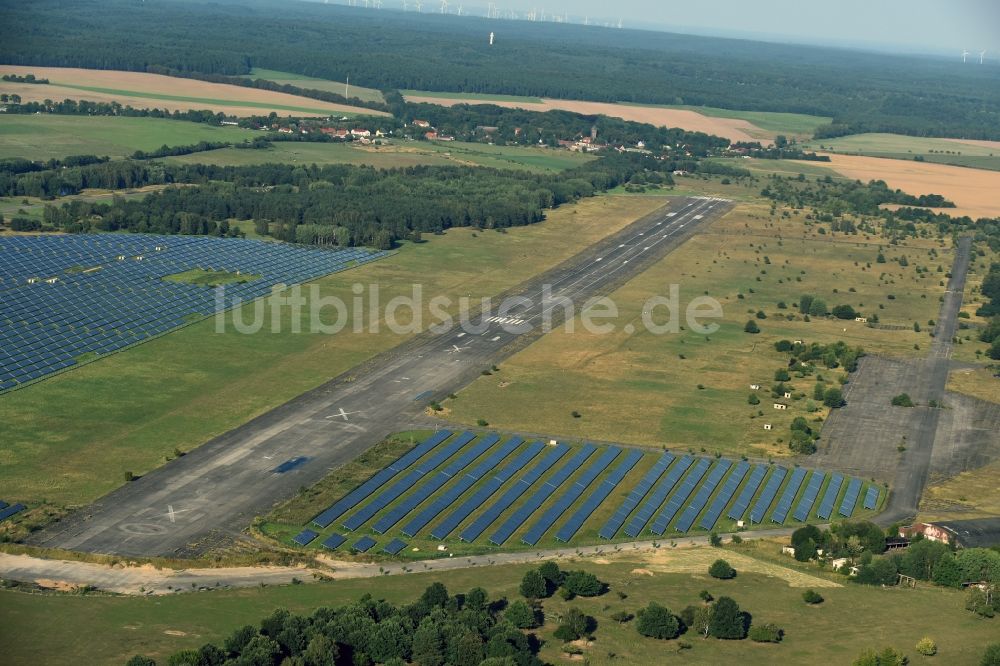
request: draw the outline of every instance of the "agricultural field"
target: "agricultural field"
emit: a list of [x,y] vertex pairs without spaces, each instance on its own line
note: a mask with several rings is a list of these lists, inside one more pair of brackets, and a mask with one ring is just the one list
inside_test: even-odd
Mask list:
[[258,68],[253,68],[247,78],[268,80],[281,84],[288,84],[302,88],[320,90],[345,95],[350,98],[357,98],[363,101],[376,102],[383,102],[384,98],[380,91],[351,84],[348,86],[345,82],[341,82],[290,73]]
[[[590,571],[610,586],[607,594],[565,602],[557,595],[542,602],[548,622],[535,632],[543,642],[539,658],[549,663],[563,663],[562,642],[553,636],[557,617],[573,606],[596,618],[595,641],[582,647],[591,664],[660,663],[667,659],[696,664],[744,663],[748,666],[813,662],[848,663],[864,649],[894,646],[914,658],[916,641],[927,635],[937,641],[939,658],[961,666],[977,665],[989,636],[989,623],[964,610],[963,592],[929,585],[884,589],[851,584],[842,577],[777,555],[778,543],[764,542],[719,550],[706,547],[673,551],[665,547],[655,553],[610,553],[606,558],[559,561],[561,568]],[[414,601],[434,581],[443,582],[451,595],[481,586],[494,598],[519,599],[518,586],[529,565],[496,565],[490,567],[381,577],[374,592],[371,579],[147,597],[0,592],[0,639],[13,663],[76,664],[84,653],[92,663],[122,663],[138,652],[163,662],[172,652],[221,641],[242,624],[256,625],[278,607],[306,614],[319,607],[346,604],[367,593],[394,603]],[[716,596],[729,595],[752,614],[754,624],[773,622],[786,631],[782,643],[775,645],[682,636],[691,647],[680,653],[677,640],[661,641],[639,636],[632,621],[621,625],[611,617],[620,611],[632,613],[654,600],[676,612],[698,602],[701,589]],[[721,555],[739,572],[733,580],[721,581],[707,577],[707,564]],[[813,608],[802,602],[803,589],[818,589],[826,600]]]
[[826,165],[847,177],[864,181],[883,180],[892,188],[897,188],[914,195],[937,193],[956,203],[957,208],[941,209],[952,216],[967,215],[974,219],[1000,216],[1000,201],[995,194],[1000,188],[1000,172],[921,162],[853,155],[831,154],[831,163]]
[[957,139],[930,138],[878,133],[867,133],[829,139],[814,140],[803,145],[808,149],[855,155],[911,160],[918,156],[926,162],[937,163],[991,170],[1000,170],[1000,146],[995,142],[967,142]]
[[241,116],[266,115],[272,111],[282,115],[310,116],[347,115],[388,115],[383,112],[333,103],[277,92],[140,72],[48,67],[0,65],[0,74],[33,75],[40,79],[48,79],[50,84],[29,84],[0,81],[0,92],[20,95],[24,102],[72,99],[100,102],[115,102],[136,108],[158,108],[171,111],[175,110],[204,109]]
[[803,114],[775,112],[747,111],[699,106],[687,106],[680,105],[665,108],[687,109],[711,117],[737,119],[746,121],[763,130],[762,139],[769,139],[779,134],[785,135],[789,138],[811,137],[818,127],[831,122],[833,118]]
[[[578,316],[572,333],[561,327],[503,363],[499,372],[480,378],[443,404],[450,420],[471,425],[481,419],[502,430],[547,434],[754,457],[787,456],[790,421],[800,415],[819,427],[827,410],[812,400],[816,377],[791,377],[790,390],[795,397],[786,410],[773,410],[770,390],[776,370],[786,367],[789,355],[775,351],[774,343],[781,339],[826,343],[840,341],[874,352],[908,356],[925,354],[930,342],[926,326],[916,333],[912,323],[924,324],[937,316],[938,300],[944,289],[935,267],[951,264],[951,250],[935,240],[908,240],[892,248],[875,237],[818,232],[821,225],[809,224],[792,211],[777,210],[772,218],[768,203],[749,200],[749,188],[716,184],[712,194],[742,193],[748,200],[611,295],[618,311],[614,332],[597,335],[583,330]],[[853,320],[788,318],[801,294],[813,294],[830,305],[848,304],[899,330],[871,327]],[[678,332],[655,335],[641,323],[648,298],[669,295],[669,285],[679,286]],[[703,294],[716,298],[724,312],[718,331],[707,336],[692,332],[683,320],[686,305]],[[819,371],[825,381],[834,384],[846,377],[842,370]],[[760,384],[760,405],[749,405],[750,384]],[[752,336],[743,330],[747,320],[756,320],[762,333]],[[699,181],[684,178],[677,187],[696,187]],[[670,314],[661,307],[655,321],[664,322]],[[877,264],[880,246],[887,255],[887,264]],[[896,260],[908,254],[910,264],[903,268]],[[930,273],[918,273],[917,265],[928,265]]]
[[931,480],[924,492],[921,502],[918,517],[922,521],[935,520],[960,520],[985,517],[994,517],[1000,514],[1000,489],[997,484],[997,479],[1000,472],[1000,462],[996,461],[976,469],[962,472],[948,479]]
[[201,141],[225,141],[240,142],[253,136],[254,132],[235,127],[218,127],[206,124],[158,118],[97,116],[89,117],[49,115],[2,115],[0,119],[0,158],[16,157],[33,160],[59,159],[72,155],[94,155],[118,158],[129,156],[137,150],[152,151],[164,145],[174,146],[195,144]]
[[[286,319],[278,332],[246,336],[230,328],[225,334],[214,334],[214,321],[205,320],[128,350],[6,395],[0,405],[5,444],[0,456],[0,486],[24,502],[74,506],[90,502],[124,482],[125,471],[141,473],[308,390],[384,350],[403,340],[383,326],[378,333],[350,333],[350,327],[336,337],[292,333]],[[339,295],[349,302],[352,284],[380,284],[383,302],[397,295],[410,295],[414,276],[421,276],[425,294],[492,296],[555,264],[662,205],[661,199],[602,196],[551,211],[544,223],[500,233],[457,228],[416,245],[405,245],[399,252],[376,263],[317,280],[321,296]],[[546,248],[545,261],[539,261],[539,248]],[[523,267],[521,271],[509,271],[511,264]]]
[[[808,485],[805,476],[764,466],[759,474],[751,464],[675,450],[666,458],[663,452],[622,448],[615,458],[609,447],[561,442],[561,447],[544,446],[544,438],[525,437],[523,444],[502,433],[456,433],[407,467],[427,472],[401,494],[395,487],[402,477],[392,478],[350,507],[340,500],[403,455],[415,456],[446,433],[434,435],[424,432],[403,433],[391,438],[266,517],[260,529],[287,547],[300,548],[293,539],[307,528],[318,534],[308,545],[309,552],[327,552],[323,541],[336,534],[347,540],[336,548],[339,555],[350,551],[351,545],[366,534],[377,542],[366,556],[379,558],[389,542],[397,538],[406,545],[396,557],[419,560],[429,557],[463,556],[590,545],[737,531],[737,520],[747,519],[753,508],[753,524],[764,528],[828,522],[852,496],[855,502],[846,511],[854,520],[872,517],[885,499],[884,488],[859,479],[852,495],[848,479],[834,486],[828,473],[807,501]],[[653,491],[635,500],[616,526],[607,523],[646,477]],[[613,487],[591,512],[584,501],[606,482]],[[529,488],[518,479],[541,468],[545,470]],[[462,478],[462,486],[438,477],[439,471],[451,469],[448,479]],[[871,509],[863,507],[869,487],[875,489]],[[573,518],[580,520],[575,531],[564,526]],[[734,486],[728,482],[730,473],[739,468]],[[717,515],[714,521],[709,512],[717,501]],[[824,503],[831,512],[820,516]],[[436,552],[444,543],[448,553]],[[328,512],[330,506],[346,507]],[[778,514],[784,505],[788,515]]]
[[559,171],[581,165],[595,158],[583,154],[564,150],[537,147],[497,146],[475,143],[453,142],[444,143],[428,142],[393,143],[377,146],[357,146],[347,143],[322,143],[278,142],[266,150],[222,149],[166,158],[166,160],[178,163],[226,165],[241,165],[275,163],[368,165],[380,168],[395,168],[422,165],[464,165],[523,170],[541,173]]

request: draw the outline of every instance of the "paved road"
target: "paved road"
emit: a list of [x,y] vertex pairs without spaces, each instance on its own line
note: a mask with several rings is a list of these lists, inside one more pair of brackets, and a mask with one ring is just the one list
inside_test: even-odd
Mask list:
[[[823,427],[820,452],[808,463],[852,473],[889,480],[891,489],[887,508],[875,521],[883,525],[912,518],[916,513],[928,477],[942,409],[927,406],[931,401],[942,402],[951,364],[952,342],[956,329],[970,258],[970,238],[962,238],[957,243],[951,275],[937,321],[930,351],[926,359],[910,361],[871,356],[862,358],[859,369],[845,390],[846,407],[833,413]],[[912,408],[890,407],[891,397],[907,392],[919,406]],[[940,435],[945,438],[949,432],[946,428]],[[906,447],[902,453],[896,449],[899,445]],[[947,448],[947,443],[938,443],[939,448]]]
[[[679,199],[519,287],[516,293],[529,299],[503,315],[507,322],[487,321],[481,332],[425,334],[209,442],[186,455],[121,488],[30,538],[32,544],[88,552],[142,556],[195,556],[224,539],[237,538],[251,520],[348,461],[416,417],[431,398],[441,398],[470,382],[484,370],[542,335],[540,324],[547,315],[558,325],[563,309],[543,299],[543,285],[550,285],[552,298],[567,297],[579,306],[590,296],[606,294],[656,261],[695,232],[699,225],[730,210],[731,203],[723,200],[697,197]],[[280,464],[297,459],[303,461],[286,472],[275,471]],[[512,328],[510,321],[526,322]]]

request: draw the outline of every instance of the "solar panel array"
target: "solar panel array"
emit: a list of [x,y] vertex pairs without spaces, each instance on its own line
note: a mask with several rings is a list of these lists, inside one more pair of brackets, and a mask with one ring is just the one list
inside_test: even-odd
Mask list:
[[848,485],[845,495],[841,503],[838,513],[845,517],[851,517],[855,509],[862,485],[861,479],[856,478],[852,478]]
[[[624,524],[624,534],[634,538],[646,533],[661,536],[669,530],[682,534],[694,529],[713,530],[723,515],[738,521],[750,510],[750,520],[759,524],[765,517],[784,525],[795,505],[794,520],[807,521],[827,478],[825,471],[785,468],[763,464],[663,453],[647,459],[643,451],[610,446],[527,443],[517,436],[504,441],[496,434],[453,433],[444,429],[432,435],[342,498],[312,521],[314,526],[327,527],[340,518],[345,529],[356,530],[366,526],[378,535],[396,531],[412,540],[434,520],[441,518],[428,537],[442,541],[457,531],[460,541],[475,542],[493,525],[489,543],[501,547],[517,532],[523,545],[537,545],[548,535],[561,543],[573,540],[617,489],[626,497],[597,533],[603,539],[615,539]],[[317,540],[325,549],[342,548],[347,538],[337,533],[324,536],[309,527],[291,540],[303,547]],[[857,478],[851,479],[839,509],[844,516],[851,516],[866,484]],[[817,515],[833,507],[844,482],[842,475],[832,474]],[[622,483],[645,458],[649,467],[626,495]],[[398,555],[407,544],[396,536],[381,551]],[[353,550],[366,551],[377,545],[375,539],[367,535],[352,545]],[[865,496],[866,504],[877,504],[878,488],[872,486]]]
[[662,535],[673,518],[680,510],[697,485],[711,466],[711,461],[703,458],[698,460],[692,469],[684,479],[678,489],[674,491],[664,508],[654,521],[650,529],[653,534]]
[[771,521],[780,524],[784,523],[791,508],[792,503],[807,474],[807,470],[803,468],[795,468],[792,473],[788,483],[771,515]]
[[715,526],[723,511],[730,501],[749,470],[750,464],[745,461],[740,461],[733,469],[727,478],[724,485],[699,523],[700,528],[708,530]]
[[804,493],[796,507],[793,516],[795,520],[804,521],[808,518],[810,512],[817,498],[826,475],[822,471],[814,470],[811,474]]
[[[603,454],[583,472],[580,476],[528,530],[521,541],[528,545],[535,545],[549,528],[580,498],[586,489],[600,474],[604,472],[621,452],[620,448],[612,446],[605,450]],[[542,501],[546,496],[544,487],[537,493],[543,496]]]
[[441,430],[400,457],[394,462],[378,472],[365,482],[318,515],[312,522],[321,528],[326,528],[339,517],[359,504],[400,472],[406,469],[428,452],[451,436],[451,431]]
[[829,484],[824,494],[819,508],[817,512],[818,517],[824,519],[829,518],[833,511],[834,504],[843,482],[843,475],[836,473],[831,476]]
[[[76,364],[82,355],[109,353],[149,339],[222,309],[269,294],[276,283],[296,284],[380,258],[386,254],[362,249],[326,249],[263,241],[192,236],[167,236],[140,234],[82,234],[76,235],[0,237],[0,391],[12,389]],[[227,285],[218,304],[216,290],[208,286],[167,281],[165,277],[199,268],[260,277],[244,283]]]
[[669,453],[664,453],[630,493],[616,512],[599,531],[599,537],[606,539],[613,539],[627,518],[647,494],[673,461],[675,457]]
[[514,531],[524,523],[559,487],[566,480],[593,454],[597,447],[588,443],[583,446],[574,456],[548,478],[536,492],[517,508],[511,516],[490,536],[489,541],[495,545],[500,546],[512,535]]
[[628,451],[624,460],[609,474],[559,530],[555,536],[556,540],[567,542],[576,534],[583,524],[614,490],[634,467],[642,457],[642,452],[635,449]]
[[867,490],[863,505],[865,509],[872,510],[876,508],[880,493],[879,489],[875,486],[872,486]]
[[2,509],[0,509],[0,520],[6,519],[26,509],[26,506],[20,503],[16,503],[12,505],[4,505]]
[[762,464],[757,464],[736,500],[730,508],[726,516],[733,520],[741,520],[767,473],[768,467]]

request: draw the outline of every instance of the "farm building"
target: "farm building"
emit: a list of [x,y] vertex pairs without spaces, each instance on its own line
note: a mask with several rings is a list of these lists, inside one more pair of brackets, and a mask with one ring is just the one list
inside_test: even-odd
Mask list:
[[985,518],[953,521],[940,521],[929,523],[916,523],[912,525],[900,527],[899,536],[911,538],[920,534],[925,538],[965,548],[988,547],[1000,544],[1000,518]]

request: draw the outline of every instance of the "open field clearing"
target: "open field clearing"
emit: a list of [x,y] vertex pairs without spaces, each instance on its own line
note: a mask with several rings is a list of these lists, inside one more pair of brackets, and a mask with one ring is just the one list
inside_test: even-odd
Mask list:
[[281,84],[288,84],[302,88],[320,90],[341,94],[351,98],[355,97],[364,101],[383,102],[384,98],[380,91],[351,84],[348,87],[345,83],[290,73],[258,68],[253,68],[248,78],[269,80]]
[[[610,296],[619,309],[613,333],[587,333],[577,317],[572,334],[561,327],[505,362],[496,374],[480,378],[445,404],[453,420],[471,424],[482,418],[498,429],[669,447],[765,457],[788,455],[789,424],[798,415],[812,421],[825,415],[822,405],[809,412],[816,377],[792,378],[790,391],[796,396],[785,410],[773,410],[770,390],[775,370],[787,366],[788,355],[776,352],[772,343],[781,339],[828,343],[841,340],[873,352],[901,355],[925,354],[930,342],[927,331],[913,332],[913,321],[925,323],[937,315],[938,297],[944,290],[934,272],[918,278],[913,259],[948,266],[952,251],[939,247],[937,259],[927,256],[935,241],[913,240],[887,251],[891,261],[882,268],[876,262],[880,242],[863,236],[821,235],[794,216],[769,218],[767,203],[745,203]],[[877,312],[883,325],[897,325],[901,330],[874,329],[853,320],[784,318],[804,292],[824,299],[828,305],[849,304],[867,314]],[[672,283],[679,288],[679,332],[657,335],[642,324],[643,304],[652,296],[666,296]],[[702,294],[717,298],[725,314],[719,331],[707,336],[695,334],[683,320],[686,305]],[[748,405],[751,383],[761,384],[758,406]],[[742,330],[748,318],[757,321],[762,332],[751,336]],[[904,253],[912,262],[904,269],[891,260]],[[818,370],[831,383],[843,372]],[[669,315],[661,306],[654,320],[664,323]],[[758,309],[768,318],[755,319]]]
[[731,158],[707,158],[711,162],[748,169],[756,174],[777,174],[783,176],[797,176],[801,174],[816,178],[828,176],[839,179],[845,178],[826,163],[815,161],[791,160],[777,160],[752,158],[735,161]]
[[1000,216],[1000,199],[995,194],[1000,191],[1000,172],[977,170],[954,166],[888,159],[884,158],[835,154],[830,154],[831,162],[829,166],[846,176],[864,181],[883,180],[892,188],[897,188],[914,195],[936,193],[944,196],[956,204],[957,208],[946,210],[950,215],[957,216],[967,215],[972,218]]
[[[626,553],[597,560],[560,561],[562,568],[583,568],[610,585],[609,594],[565,602],[557,595],[542,602],[547,615],[555,616],[574,606],[597,619],[596,641],[583,649],[591,664],[660,663],[671,657],[695,664],[744,663],[750,666],[823,661],[846,664],[865,648],[890,645],[914,655],[913,645],[924,636],[932,636],[947,664],[977,665],[990,631],[984,621],[963,610],[964,596],[960,591],[923,585],[913,589],[882,589],[851,584],[812,565],[800,565],[787,557],[787,565],[773,564],[777,556],[756,551],[777,550],[777,544],[762,542],[758,548],[742,547],[739,551],[698,548],[652,555],[653,565],[645,557]],[[376,592],[370,579],[150,597],[127,597],[0,592],[0,638],[12,663],[76,664],[84,651],[92,663],[124,663],[132,654],[145,653],[163,663],[171,652],[221,641],[239,626],[258,623],[276,608],[286,608],[295,613],[309,613],[320,606],[336,606],[354,601],[367,592],[396,604],[415,600],[431,582],[442,581],[452,595],[481,585],[494,598],[519,599],[518,585],[528,565],[499,565],[485,568],[391,576],[378,579]],[[753,615],[753,623],[775,623],[787,632],[779,646],[683,636],[692,647],[675,656],[678,641],[659,641],[638,636],[633,622],[621,625],[610,617],[620,611],[633,612],[655,600],[677,613],[685,606],[700,603],[698,593],[706,588],[716,596],[729,595]],[[534,632],[545,641],[539,657],[548,663],[567,663],[559,641],[552,636],[556,623],[551,620]],[[735,579],[721,582],[706,575],[707,561],[716,557],[726,557],[739,572]],[[820,590],[825,600],[816,607],[805,607],[798,581]],[[701,572],[681,573],[663,569],[692,568],[703,564]]]
[[962,368],[951,371],[946,390],[964,394],[989,402],[1000,403],[1000,379],[994,375],[996,371],[985,368]]
[[[292,333],[286,307],[280,333],[240,334],[230,327],[225,334],[214,334],[214,321],[207,320],[5,396],[0,406],[5,446],[0,455],[0,485],[22,501],[74,505],[89,502],[123,483],[126,470],[139,474],[160,465],[176,448],[185,451],[262,413],[335,376],[403,340],[382,326],[378,334],[344,332],[334,337]],[[422,280],[425,295],[491,296],[553,265],[660,206],[664,201],[634,197],[598,197],[552,211],[545,223],[510,230],[505,234],[458,228],[374,264],[318,280],[321,296],[339,295],[349,303],[353,283],[379,284],[383,304],[396,295],[410,295],[413,281]],[[539,248],[546,248],[545,261],[539,262]]]
[[485,144],[457,142],[417,142],[395,143],[379,146],[358,146],[348,143],[319,143],[277,142],[267,150],[223,149],[167,158],[168,161],[193,164],[240,165],[274,163],[325,164],[345,164],[368,165],[380,168],[394,168],[421,165],[461,165],[524,170],[542,173],[559,171],[586,163],[594,158],[585,154],[559,149],[511,146],[492,146]]
[[803,146],[813,150],[824,150],[837,153],[910,160],[918,155],[926,162],[993,170],[1000,170],[1000,142],[918,137],[880,133],[867,133],[836,138],[811,141]]
[[0,115],[0,158],[17,157],[34,160],[44,160],[72,155],[95,155],[119,158],[131,155],[137,150],[152,151],[164,145],[187,145],[205,141],[227,141],[240,142],[255,135],[252,131],[233,127],[218,127],[201,123],[155,118],[98,116],[91,117],[47,115]]
[[0,82],[0,92],[20,94],[23,101],[63,100],[68,98],[107,102],[114,101],[137,108],[159,108],[168,110],[207,109],[241,116],[269,114],[272,110],[280,115],[321,116],[333,114],[387,115],[381,112],[282,93],[140,72],[28,66],[0,65],[0,73],[21,75],[30,74],[50,80],[49,85]]
[[[649,106],[634,106],[621,104],[550,99],[543,99],[540,103],[520,100],[514,101],[492,98],[481,101],[509,108],[518,108],[535,111],[563,110],[586,115],[603,115],[660,126],[675,127],[725,137],[733,141],[754,141],[767,132],[745,120],[710,117],[691,110]],[[469,98],[435,97],[416,95],[407,95],[407,101],[418,103],[423,102],[451,106],[470,102]]]
[[664,108],[687,109],[709,117],[723,118],[743,120],[753,124],[757,128],[763,131],[759,134],[758,139],[772,139],[778,134],[783,134],[789,137],[811,137],[818,127],[831,122],[832,118],[793,113],[747,111],[687,105],[683,106],[660,107]]
[[1000,516],[1000,487],[996,481],[1000,476],[1000,462],[994,462],[980,468],[960,473],[952,478],[936,481],[932,478],[925,491],[920,506],[918,518],[922,520],[967,519]]

